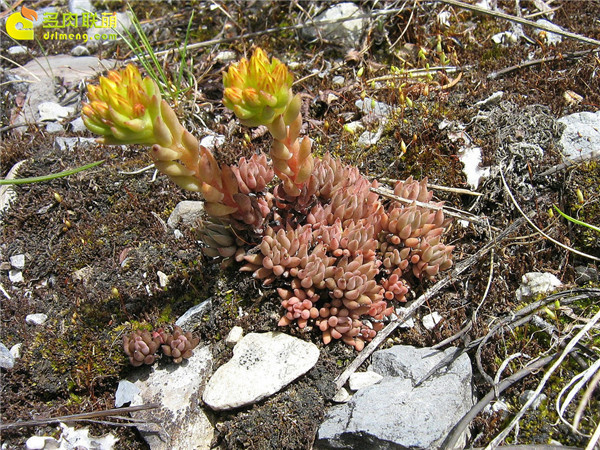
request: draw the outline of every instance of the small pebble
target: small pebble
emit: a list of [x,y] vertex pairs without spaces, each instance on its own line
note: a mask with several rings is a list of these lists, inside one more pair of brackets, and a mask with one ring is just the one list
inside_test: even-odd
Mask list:
[[334,396],[332,400],[337,403],[345,403],[349,401],[351,397],[351,396],[347,389],[346,389],[342,387]]
[[244,331],[242,327],[238,326],[234,326],[230,331],[227,336],[225,341],[227,345],[231,347],[235,346],[240,340],[243,336]]
[[0,367],[6,369],[12,369],[14,366],[15,358],[4,344],[0,343]]
[[21,270],[12,269],[10,270],[9,271],[9,280],[14,284],[18,283],[22,283],[24,280],[23,275]]
[[55,122],[51,122],[46,125],[46,131],[49,133],[59,133],[64,131],[64,130],[63,126],[58,123]]
[[379,374],[370,370],[365,372],[356,372],[351,375],[349,379],[349,386],[352,391],[356,391],[363,388],[373,385],[380,381],[384,377]]
[[121,407],[127,403],[131,403],[140,392],[141,392],[138,386],[131,382],[126,380],[120,380],[118,386],[117,390],[115,394],[115,407]]
[[43,325],[49,317],[45,314],[41,313],[36,313],[34,314],[30,314],[26,316],[26,323],[30,325]]
[[23,344],[21,343],[19,343],[12,346],[9,351],[14,358],[17,359],[21,357],[21,349]]
[[158,281],[159,279],[159,285],[162,287],[166,287],[168,284],[169,280],[169,276],[164,273],[161,271],[157,271]]
[[345,85],[345,79],[343,76],[337,75],[339,76],[334,76],[332,79],[332,85],[337,87],[341,87]]
[[70,122],[70,126],[72,131],[77,133],[78,132],[85,132],[87,129],[81,117],[78,117],[78,118]]
[[84,46],[80,45],[76,45],[71,51],[71,55],[76,57],[83,56],[89,56],[90,52],[88,48]]
[[10,257],[10,261],[11,265],[14,269],[24,269],[25,265],[25,255],[23,254],[17,254],[19,255],[14,255]]
[[427,315],[422,318],[422,322],[424,327],[428,330],[432,330],[442,319],[442,317],[438,312],[434,312],[432,313]]
[[23,46],[19,45],[15,46],[9,47],[7,51],[10,56],[15,56],[28,53],[27,52],[27,48]]

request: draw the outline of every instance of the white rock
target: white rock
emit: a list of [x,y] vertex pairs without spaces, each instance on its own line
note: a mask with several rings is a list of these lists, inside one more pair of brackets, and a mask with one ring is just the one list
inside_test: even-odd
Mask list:
[[[558,34],[537,29],[538,36],[544,36],[544,41],[545,39],[547,45],[555,45],[562,42],[562,36]],[[544,25],[549,28],[556,31],[565,31],[564,29],[557,25],[545,19],[539,19],[535,21],[538,24]]]
[[69,116],[74,113],[75,109],[72,107],[64,107],[57,103],[51,102],[42,102],[38,107],[39,116],[41,121],[58,121]]
[[14,269],[10,269],[12,270],[9,270],[9,279],[13,284],[20,283],[24,282],[22,271]]
[[215,60],[225,64],[229,63],[236,60],[237,56],[236,52],[232,51],[221,51],[215,56]]
[[[328,21],[331,23],[317,25],[318,30],[307,21],[306,27],[301,29],[302,36],[308,39],[316,39],[320,37],[346,48],[358,48],[363,30],[366,24],[366,18],[360,17],[363,13],[361,9],[353,3],[349,2],[343,2],[332,6],[323,13],[314,18],[313,22]],[[349,19],[355,16],[358,18],[340,22],[339,19]]]
[[342,387],[336,393],[332,399],[334,402],[339,403],[344,403],[348,402],[351,398],[350,394],[346,388]]
[[364,99],[360,99],[355,102],[355,106],[365,115],[373,115],[378,118],[383,119],[387,119],[394,109],[393,107],[382,102],[377,101],[368,97]]
[[46,131],[50,134],[63,132],[64,130],[63,126],[59,123],[55,122],[49,122],[46,126]]
[[27,47],[25,47],[21,45],[16,45],[18,46],[12,46],[8,48],[7,53],[11,56],[16,56],[22,54],[26,54],[28,50]]
[[204,201],[182,201],[176,205],[176,206],[170,215],[167,221],[167,225],[172,228],[175,228],[181,224],[188,226],[197,226],[204,213]]
[[557,277],[550,273],[534,272],[530,272],[523,275],[521,284],[516,293],[516,298],[520,301],[528,297],[536,296],[536,295],[549,293],[555,290],[563,284]]
[[28,438],[25,444],[25,448],[28,450],[40,450],[59,449],[60,445],[58,441],[52,437],[46,436],[33,436]]
[[187,331],[193,329],[197,324],[201,323],[203,317],[206,313],[212,306],[212,302],[211,297],[201,303],[192,307],[181,316],[174,324],[178,326]]
[[354,134],[360,131],[364,130],[364,126],[362,122],[360,121],[355,121],[347,123],[344,126],[344,130],[345,130],[353,134]]
[[442,320],[442,316],[437,312],[433,312],[433,313],[423,316],[422,321],[423,325],[427,330],[431,330]]
[[87,129],[81,117],[78,117],[78,118],[70,122],[70,126],[72,131],[77,133],[78,132],[85,132]]
[[61,423],[62,432],[58,442],[60,450],[73,450],[77,449],[102,450],[112,450],[118,439],[111,432],[102,437],[89,436],[89,430],[87,427],[76,429],[65,424]]
[[463,171],[467,177],[467,182],[472,189],[476,189],[479,185],[481,178],[489,176],[490,172],[490,167],[485,168],[481,166],[482,161],[481,148],[476,146],[467,145],[461,148],[458,151],[460,161],[462,162],[464,166]]
[[221,135],[208,135],[201,139],[200,144],[210,150],[213,150],[218,147],[222,146],[225,141],[225,136]]
[[[401,328],[411,328],[415,326],[415,322],[414,317],[410,316],[412,317],[409,318],[400,325],[398,326]],[[395,312],[397,316],[402,317],[408,309],[404,307],[399,307],[397,308],[396,308]]]
[[383,133],[383,126],[380,126],[376,132],[367,131],[363,132],[357,141],[356,145],[361,148],[364,148],[376,145],[379,141]]
[[46,314],[40,313],[34,313],[36,314],[31,314],[27,315],[25,320],[27,324],[31,325],[35,325],[37,326],[42,325],[47,321],[48,317]]
[[170,364],[162,367],[157,365],[140,370],[138,377],[130,380],[140,389],[140,394],[135,396],[132,406],[153,403],[158,403],[160,408],[132,413],[134,418],[145,423],[137,427],[152,450],[193,449],[210,449],[214,433],[213,426],[199,404],[200,393],[212,369],[212,356],[209,346],[200,348],[195,348],[192,356],[185,362],[180,365]]
[[443,11],[439,13],[438,12],[436,20],[439,24],[445,27],[450,27],[450,19],[452,15],[453,14],[449,11]]
[[11,369],[14,367],[15,359],[14,355],[12,353],[4,344],[0,343],[0,367],[6,369]]
[[313,344],[279,332],[269,332],[267,333],[251,333],[247,335],[234,347],[232,359],[217,369],[209,381],[203,395],[203,400],[207,405],[216,410],[227,410],[255,403],[277,392],[282,388],[311,369],[316,363],[319,357],[319,349]]
[[79,151],[91,148],[97,146],[98,144],[95,138],[75,137],[56,137],[54,143],[55,149],[66,152],[69,151]]
[[15,269],[24,269],[25,265],[25,255],[23,254],[18,254],[10,257],[10,262],[11,266]]
[[370,371],[364,372],[356,372],[352,374],[349,378],[349,386],[352,391],[356,391],[363,388],[373,385],[380,381],[384,377],[376,372]]
[[479,101],[475,103],[475,106],[482,107],[492,106],[498,104],[501,99],[503,98],[504,92],[502,91],[497,91],[489,96],[489,97],[483,100]]
[[343,76],[339,75],[338,76],[334,76],[332,79],[332,85],[334,86],[341,87],[345,85],[345,79]]
[[76,45],[71,51],[71,55],[76,56],[74,57],[89,56],[90,52],[88,48],[82,45]]
[[137,395],[141,392],[138,386],[131,382],[127,380],[120,380],[115,395],[115,407],[121,407],[127,403],[132,403]]
[[80,57],[74,57],[70,55],[50,55],[37,58],[22,66],[8,71],[26,80],[35,80],[36,78],[42,81],[49,81],[53,83],[54,76],[60,76],[66,84],[78,83],[85,79],[94,77],[99,73],[107,69],[113,68],[116,64],[115,60],[99,60],[96,56]]
[[583,112],[571,114],[560,118],[558,121],[566,126],[561,137],[560,142],[563,149],[563,155],[566,161],[572,159],[590,154],[595,154],[597,159],[600,158],[600,110],[594,113],[590,112]]
[[9,351],[14,358],[17,359],[21,357],[21,349],[23,345],[22,343],[19,343],[12,346]]
[[159,281],[159,285],[162,287],[166,287],[168,284],[169,280],[169,276],[164,273],[161,271],[157,271],[157,276]]
[[241,339],[243,336],[244,331],[242,327],[238,326],[234,326],[230,331],[227,336],[225,340],[225,341],[227,345],[232,347],[236,345]]
[[498,45],[509,46],[518,43],[519,39],[518,34],[509,31],[498,33],[493,35],[491,39],[494,43]]

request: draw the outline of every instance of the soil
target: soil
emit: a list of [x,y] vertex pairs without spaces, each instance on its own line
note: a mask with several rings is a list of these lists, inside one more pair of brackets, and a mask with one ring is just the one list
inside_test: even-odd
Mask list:
[[[503,188],[502,174],[524,213],[555,239],[593,256],[600,257],[600,235],[550,214],[553,205],[589,223],[600,224],[600,164],[591,162],[541,178],[537,175],[561,161],[558,142],[562,129],[555,119],[569,113],[600,110],[600,58],[597,51],[569,56],[591,47],[571,38],[551,47],[529,26],[523,29],[533,42],[505,46],[492,43],[492,35],[510,28],[506,21],[438,3],[416,3],[395,14],[372,17],[361,48],[348,52],[321,38],[309,43],[285,27],[306,21],[306,14],[330,5],[326,2],[234,2],[130,3],[140,21],[149,23],[147,32],[155,52],[183,43],[191,17],[189,43],[238,35],[238,39],[188,51],[186,70],[198,84],[187,84],[175,107],[188,128],[202,137],[204,127],[226,136],[226,142],[215,154],[226,164],[270,147],[269,136],[242,128],[221,104],[223,64],[214,57],[225,49],[247,56],[255,45],[286,62],[294,62],[295,92],[303,92],[305,131],[314,140],[315,154],[331,153],[376,179],[428,178],[432,184],[469,189],[457,154],[464,142],[452,135],[459,123],[483,153],[483,164],[492,170],[477,190],[482,196],[434,191],[447,205],[486,218],[490,226],[454,222],[444,239],[455,246],[456,262],[470,256],[521,215]],[[17,199],[3,217],[0,238],[1,342],[9,348],[22,342],[21,355],[12,370],[1,370],[2,424],[113,408],[117,382],[133,371],[121,349],[121,334],[140,327],[170,327],[186,310],[212,296],[214,306],[204,324],[193,330],[205,344],[214,344],[216,360],[226,362],[231,352],[221,342],[235,324],[246,331],[275,331],[281,311],[273,288],[264,288],[239,271],[236,262],[223,267],[203,255],[195,227],[182,227],[179,239],[165,224],[178,201],[201,199],[150,170],[127,175],[150,164],[145,148],[96,145],[82,152],[59,151],[43,126],[33,125],[19,132],[11,126],[11,113],[23,100],[13,86],[4,84],[0,117],[0,177],[19,161],[26,160],[18,174],[19,178],[54,173],[103,159],[103,165],[65,178],[15,187]],[[494,323],[524,306],[514,295],[525,272],[552,272],[568,287],[599,285],[578,276],[577,266],[598,270],[592,260],[581,258],[524,227],[496,248],[492,259],[485,257],[419,310],[419,316],[436,310],[445,318],[430,332],[421,325],[396,331],[382,346],[398,343],[429,347],[459,332],[477,310],[476,320],[466,335],[448,345],[462,346],[485,335]],[[215,448],[309,448],[334,392],[332,382],[357,354],[339,341],[324,347],[317,333],[291,328],[285,331],[321,346],[321,361],[308,375],[271,398],[249,408],[217,416]],[[546,407],[525,416],[518,443],[548,443],[550,439],[566,445],[585,445],[585,440],[558,422],[552,401],[566,381],[581,369],[570,360],[553,379]],[[507,356],[519,352],[532,358],[547,352],[553,344],[539,328],[529,324],[491,338],[482,352],[482,370],[493,377]],[[363,149],[356,145],[358,135],[344,130],[344,124],[360,118],[354,101],[367,96],[397,108],[377,144]],[[588,38],[600,39],[600,1],[555,1],[553,23]],[[479,414],[470,427],[474,445],[483,447],[507,424],[507,416]],[[134,428],[92,424],[91,434],[116,433],[121,449],[148,448]],[[2,442],[10,448],[21,448],[29,435],[58,435],[53,425],[2,430]],[[541,374],[528,376],[502,394],[516,412],[519,394],[538,385]],[[9,257],[25,254],[24,283],[13,283],[8,279]],[[581,421],[583,432],[590,434],[598,422],[598,389]],[[598,298],[571,304],[569,314],[590,318],[598,307]],[[97,56],[114,56],[125,62],[134,55],[124,43],[97,50]],[[398,75],[403,68],[453,66],[457,71],[432,69],[429,77]],[[42,41],[46,54],[69,53],[73,43]],[[536,143],[545,150],[542,159],[513,150],[521,143]],[[543,316],[566,334],[574,320],[556,309],[556,320]],[[475,393],[480,398],[491,388],[474,363]],[[25,43],[30,52],[14,59],[20,65],[42,53],[35,41]],[[164,67],[176,78],[181,62],[176,52],[164,59]],[[98,10],[126,11],[122,1],[94,1]],[[25,324],[26,315],[45,312],[49,320],[39,327]],[[505,92],[500,102],[482,107],[474,105],[499,91]],[[528,360],[523,356],[507,366],[503,378],[519,370]],[[451,11],[450,28],[435,21],[441,11]],[[502,10],[514,15],[515,2],[497,1]],[[383,8],[383,3],[356,2],[366,11]],[[158,270],[170,276],[167,287],[159,285]],[[335,74],[346,78],[343,88],[332,83]],[[578,103],[566,100],[569,90],[582,97]],[[521,7],[535,13],[534,2],[520,1]],[[529,67],[518,66],[531,58],[544,61]],[[416,285],[413,299],[432,284]],[[26,5],[35,9],[54,4],[46,1]],[[494,78],[489,75],[514,66],[514,70]],[[404,2],[388,2],[388,8],[401,8]],[[337,70],[331,69],[331,61],[344,61]],[[15,43],[2,39],[3,50]],[[455,125],[440,128],[442,120]],[[2,59],[2,69],[13,67]]]

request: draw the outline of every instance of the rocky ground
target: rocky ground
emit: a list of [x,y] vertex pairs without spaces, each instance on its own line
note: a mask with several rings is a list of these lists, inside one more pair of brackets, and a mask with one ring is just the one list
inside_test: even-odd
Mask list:
[[[379,344],[378,352],[417,347],[465,348],[475,401],[486,398],[494,383],[525,372],[529,364],[556,354],[587,324],[591,327],[572,353],[549,374],[551,363],[503,388],[498,399],[489,398],[469,420],[467,446],[485,447],[505,428],[548,372],[541,403],[521,417],[518,436],[509,433],[506,443],[585,446],[600,423],[598,382],[599,334],[593,316],[598,313],[600,233],[561,218],[552,205],[588,224],[600,225],[600,116],[600,56],[597,51],[600,38],[600,1],[542,1],[479,2],[482,7],[535,21],[542,18],[581,37],[569,38],[441,2],[357,2],[347,7],[361,18],[337,23],[336,31],[310,25],[334,5],[328,2],[136,2],[92,1],[96,12],[117,12],[120,22],[134,33],[127,11],[134,12],[177,93],[171,102],[185,125],[226,164],[270,147],[270,136],[240,126],[222,105],[222,73],[232,61],[250,54],[256,45],[288,64],[295,76],[294,91],[303,93],[303,113],[316,155],[331,153],[383,183],[412,176],[455,191],[434,188],[435,198],[462,212],[444,236],[454,246],[455,264],[464,271],[437,275],[448,282],[417,307],[411,325],[398,327]],[[1,221],[0,258],[2,446],[21,449],[30,436],[69,434],[48,418],[114,409],[120,380],[139,384],[191,368],[206,378],[233,357],[232,346],[225,341],[236,326],[247,336],[281,330],[314,346],[319,361],[273,396],[231,409],[210,411],[198,390],[188,394],[191,402],[207,412],[208,444],[218,448],[306,448],[331,445],[339,437],[331,419],[349,413],[334,400],[336,380],[359,354],[339,341],[324,346],[317,331],[276,327],[282,311],[273,288],[263,288],[233,264],[223,265],[202,255],[194,216],[176,217],[180,201],[201,199],[155,173],[143,146],[99,146],[78,120],[85,93],[84,76],[94,83],[103,68],[131,61],[135,55],[123,41],[103,43],[47,39],[39,26],[34,40],[16,42],[2,33],[0,136],[0,177],[24,178],[47,175],[102,160],[101,165],[62,179],[0,188]],[[154,370],[133,368],[121,348],[121,337],[133,329],[171,327],[191,308],[210,299],[210,305],[185,324],[201,340],[194,359],[180,367],[161,361]],[[92,436],[111,434],[118,439],[115,449],[159,448],[143,427],[122,426],[124,420],[96,416],[88,425]],[[80,13],[78,2],[16,2],[39,13]],[[357,371],[389,378],[379,383],[402,383],[376,352]],[[582,372],[585,380],[559,419],[556,404],[560,391]],[[370,402],[387,397],[373,388],[371,399],[361,390],[348,405],[352,414],[368,414]],[[430,282],[414,285],[407,308],[435,285]],[[0,1],[2,21],[15,11]],[[188,31],[188,53],[170,51],[185,41]],[[23,428],[10,425],[31,419],[41,421]],[[136,415],[148,424],[153,415]]]

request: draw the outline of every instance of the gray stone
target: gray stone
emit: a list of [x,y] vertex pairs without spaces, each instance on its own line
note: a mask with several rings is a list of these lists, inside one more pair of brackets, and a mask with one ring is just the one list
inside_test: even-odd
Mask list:
[[130,380],[140,389],[140,393],[134,396],[131,406],[153,403],[157,403],[161,406],[156,409],[134,412],[133,417],[146,423],[137,427],[152,450],[191,449],[200,449],[209,448],[214,434],[213,426],[199,404],[200,394],[212,369],[212,356],[209,346],[194,349],[194,354],[185,362],[180,365],[172,364],[164,366],[155,365],[150,368],[141,369],[138,377]]
[[91,12],[96,11],[92,4],[91,0],[68,0],[68,8],[71,13],[79,15],[87,12]]
[[365,115],[372,115],[380,119],[387,119],[393,111],[393,107],[382,102],[376,101],[373,99],[366,97],[364,100],[360,99],[355,102],[355,106]]
[[40,313],[36,313],[34,314],[30,314],[26,316],[25,320],[27,324],[37,326],[42,325],[47,321],[48,317],[46,314]]
[[81,132],[85,132],[87,129],[81,117],[78,117],[78,118],[74,120],[69,123],[71,130],[72,131],[76,133]]
[[562,283],[557,277],[550,273],[534,272],[529,272],[522,276],[522,281],[520,286],[516,292],[516,298],[520,301],[526,298],[535,296],[541,294],[546,294],[552,292],[562,285]]
[[350,389],[354,391],[373,385],[374,385],[384,378],[379,374],[370,370],[365,372],[356,372],[351,375],[348,380]]
[[202,317],[212,308],[212,299],[210,298],[191,308],[182,315],[174,324],[178,326],[187,331],[191,330],[202,321]]
[[0,343],[0,367],[6,369],[11,369],[14,367],[15,359],[14,355],[10,352],[10,351],[4,344]]
[[334,5],[321,14],[314,18],[314,22],[325,21],[330,22],[313,26],[312,21],[306,23],[306,27],[301,29],[301,34],[305,39],[314,40],[320,37],[328,41],[346,48],[358,48],[360,45],[360,39],[367,22],[366,18],[362,17],[363,11],[353,3],[349,2],[345,2]]
[[175,228],[181,224],[188,226],[197,226],[204,213],[204,201],[182,201],[176,205],[176,206],[170,215],[167,221],[167,225],[172,228]]
[[225,64],[231,63],[237,59],[237,55],[236,52],[232,51],[221,51],[215,56],[215,60]]
[[41,121],[58,121],[69,116],[74,113],[74,107],[65,107],[55,102],[42,102],[38,107],[39,117]]
[[[554,45],[558,44],[562,42],[562,36],[558,34],[541,30],[537,30],[538,35],[544,35],[545,39],[547,45]],[[535,21],[537,24],[544,25],[549,28],[556,31],[565,31],[564,29],[557,25],[545,19],[539,19]]]
[[17,343],[11,347],[9,351],[14,358],[17,359],[21,357],[21,349],[23,345],[22,343]]
[[345,79],[343,76],[337,75],[339,76],[334,76],[332,79],[332,85],[334,86],[341,87],[345,85]]
[[599,275],[598,270],[593,267],[580,266],[575,266],[575,272],[577,275],[576,283],[580,284],[584,284],[591,281],[597,282],[599,279]]
[[56,137],[54,144],[56,149],[65,152],[70,152],[78,150],[82,150],[94,147],[98,144],[95,138],[73,137]]
[[[94,56],[82,57],[76,57],[68,55],[50,55],[48,56],[40,57],[30,61],[22,67],[10,69],[9,72],[18,76],[22,79],[41,82],[45,80],[53,83],[54,77],[61,77],[66,84],[70,84],[77,83],[86,79],[92,78],[106,70],[115,67],[117,61],[108,59],[101,60]],[[53,84],[49,91],[54,92]]]
[[25,47],[21,45],[15,45],[17,46],[12,46],[7,49],[7,53],[11,56],[15,56],[23,54],[26,54],[28,50],[27,47]]
[[[530,390],[525,390],[519,397],[519,401],[521,405],[525,405],[530,399],[534,397],[536,391]],[[532,409],[538,409],[542,402],[548,398],[544,393],[540,393],[533,401],[531,405]]]
[[453,427],[473,405],[471,386],[471,365],[467,354],[462,354],[448,369],[442,369],[420,385],[415,387],[415,383],[420,380],[453,349],[441,352],[426,348],[420,349],[408,346],[395,346],[389,349],[374,352],[370,369],[385,377],[378,384],[359,390],[348,403],[330,408],[318,432],[315,448],[360,448],[381,449],[412,448],[437,449]]
[[126,404],[134,401],[136,395],[140,395],[140,388],[133,383],[127,380],[120,380],[115,395],[115,407],[121,407]]
[[23,254],[18,254],[10,257],[10,263],[13,268],[18,269],[24,269],[25,265],[25,255]]
[[216,410],[227,410],[255,403],[272,395],[311,369],[316,363],[319,357],[319,349],[313,344],[279,332],[269,332],[267,333],[251,333],[245,336],[233,349],[233,356],[230,361],[218,368],[209,381],[203,395],[203,400],[207,405]]
[[437,312],[433,312],[433,313],[423,316],[422,321],[423,325],[427,330],[431,330],[442,320],[442,316]]
[[376,145],[380,140],[383,133],[383,126],[380,126],[376,132],[368,131],[363,132],[357,141],[356,145],[361,148],[365,148]]
[[76,45],[71,51],[71,55],[76,56],[74,57],[89,56],[90,52],[88,48],[82,45]]
[[169,281],[169,276],[165,274],[165,273],[161,271],[157,271],[157,275],[160,287],[164,287],[163,288],[167,286]]
[[9,270],[9,279],[13,284],[20,283],[24,282],[24,278],[21,270],[14,269],[10,269],[12,270]]
[[223,145],[225,141],[225,136],[221,135],[208,135],[201,139],[200,144],[210,150],[213,150]]
[[63,126],[59,123],[55,122],[49,122],[46,126],[46,130],[47,132],[52,134],[59,133],[63,132],[64,130]]
[[563,155],[566,160],[572,159],[593,154],[596,159],[600,158],[600,121],[600,110],[594,113],[590,112],[581,112],[562,117],[558,121],[566,126],[561,137],[560,142],[563,149]]

